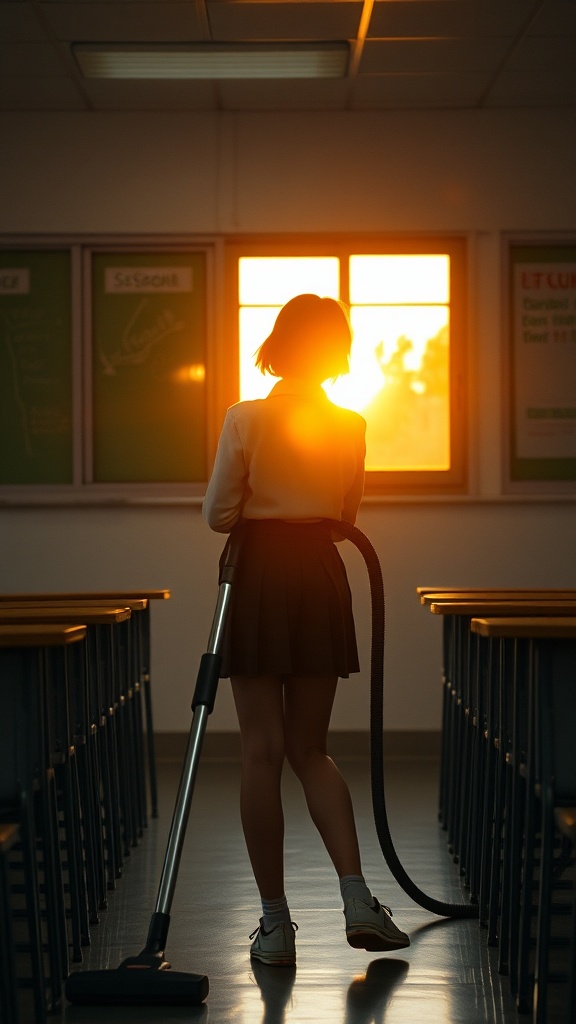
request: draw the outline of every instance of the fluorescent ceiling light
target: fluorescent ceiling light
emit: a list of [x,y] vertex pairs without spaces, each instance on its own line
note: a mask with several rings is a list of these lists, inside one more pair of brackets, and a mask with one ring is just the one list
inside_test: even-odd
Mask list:
[[346,75],[349,51],[347,42],[340,43],[298,44],[193,44],[189,45],[167,44],[74,44],[73,52],[84,76],[88,78],[139,79],[275,79],[298,78],[340,78]]

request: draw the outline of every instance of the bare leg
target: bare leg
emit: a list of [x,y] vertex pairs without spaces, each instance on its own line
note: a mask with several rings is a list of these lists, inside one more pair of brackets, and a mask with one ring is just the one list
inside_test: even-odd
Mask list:
[[242,824],[249,856],[260,896],[267,901],[284,895],[284,822],[281,798],[281,777],[285,752],[283,697],[283,685],[280,677],[234,677],[231,681],[241,734],[242,762],[240,807]]
[[302,784],[311,817],[320,834],[339,877],[362,874],[361,863],[352,803],[347,784],[326,750],[327,733],[337,684],[337,678],[291,678],[286,681],[284,693],[285,709],[285,738],[287,759]]

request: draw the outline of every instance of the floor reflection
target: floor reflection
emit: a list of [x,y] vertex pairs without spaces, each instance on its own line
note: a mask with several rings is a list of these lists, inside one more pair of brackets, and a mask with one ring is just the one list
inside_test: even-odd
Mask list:
[[355,978],[348,988],[346,1002],[345,1024],[381,1024],[384,1020],[387,1007],[394,995],[395,990],[405,981],[409,968],[408,962],[404,960],[383,958],[372,961],[364,974]]
[[[294,917],[299,925],[296,968],[274,968],[250,960],[248,936],[258,921],[259,908],[242,835],[238,810],[238,765],[204,764],[199,774],[172,913],[167,955],[175,970],[208,974],[211,989],[204,1006],[195,1008],[111,1007],[64,1008],[50,1019],[53,1024],[334,1024],[516,1024],[519,1020],[507,978],[497,973],[497,951],[486,947],[486,935],[475,920],[440,920],[414,904],[392,879],[380,851],[371,812],[368,762],[343,762],[355,805],[367,878],[382,900],[393,907],[395,921],[410,934],[411,946],[400,953],[377,956],[347,946],[337,880],[304,808],[300,790],[286,779],[287,868],[286,881]],[[125,956],[138,952],[144,942],[158,884],[179,771],[159,766],[160,817],[151,823],[138,849],[134,850],[115,891],[77,970],[117,966]],[[414,880],[437,898],[466,899],[437,821],[437,769],[436,765],[392,763],[386,773],[390,824],[399,855]]]
[[[251,965],[251,973],[260,991],[263,1005],[261,1024],[285,1024],[286,1018],[286,1011],[292,1000],[292,992],[296,978],[297,966],[280,968],[253,961]],[[246,1015],[246,1024],[251,1020],[256,1024],[257,1018]]]

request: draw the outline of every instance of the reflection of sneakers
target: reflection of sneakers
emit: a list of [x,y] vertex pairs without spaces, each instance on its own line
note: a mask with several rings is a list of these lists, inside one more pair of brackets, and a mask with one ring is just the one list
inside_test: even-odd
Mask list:
[[261,918],[259,926],[248,938],[254,939],[251,946],[250,955],[266,964],[281,966],[293,966],[296,960],[295,945],[295,932],[298,927],[293,921],[289,926],[283,923],[278,924],[269,932],[264,932]]
[[371,951],[389,951],[407,947],[411,944],[408,935],[398,929],[391,919],[393,914],[390,909],[381,905],[375,900],[372,908],[360,900],[352,899],[346,902],[344,911],[346,922],[346,935],[348,943],[355,948]]

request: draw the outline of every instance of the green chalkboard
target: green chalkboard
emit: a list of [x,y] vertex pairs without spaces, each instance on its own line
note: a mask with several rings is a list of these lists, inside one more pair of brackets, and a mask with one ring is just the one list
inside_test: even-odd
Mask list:
[[15,251],[1,250],[0,255],[0,485],[72,483],[73,470],[72,407],[71,251]]
[[132,482],[198,482],[206,479],[206,384],[206,258],[203,252],[93,252],[92,257],[92,365],[93,479],[95,483]]

